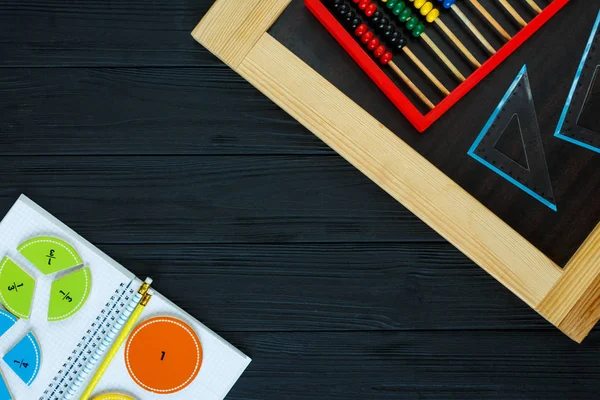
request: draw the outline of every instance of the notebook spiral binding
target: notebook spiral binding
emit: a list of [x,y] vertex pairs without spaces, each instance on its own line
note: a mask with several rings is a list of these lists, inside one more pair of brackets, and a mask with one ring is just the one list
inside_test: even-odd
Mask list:
[[133,281],[119,285],[81,339],[50,383],[39,400],[51,400],[72,399],[82,383],[92,370],[91,368],[98,362],[98,353],[105,351],[111,345],[110,337],[114,339],[130,315],[131,304],[137,299],[137,303],[141,297],[131,286]]

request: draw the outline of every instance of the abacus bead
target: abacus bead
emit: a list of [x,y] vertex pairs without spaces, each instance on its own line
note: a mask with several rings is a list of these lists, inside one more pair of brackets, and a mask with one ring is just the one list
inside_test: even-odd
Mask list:
[[392,54],[389,52],[387,52],[383,54],[380,59],[380,63],[383,65],[387,65],[392,59]]
[[338,14],[342,17],[344,17],[350,10],[349,6],[346,4],[344,4],[340,6],[338,10]]
[[331,8],[335,11],[337,11],[342,4],[342,0],[333,0],[332,5],[331,3]]
[[374,50],[373,54],[375,58],[380,58],[386,51],[386,47],[382,45],[380,45]]
[[353,30],[357,29],[361,22],[358,18],[354,18],[351,22],[350,25]]
[[345,19],[348,23],[349,22],[356,17],[356,13],[353,11],[351,10],[346,14]]
[[398,2],[398,0],[388,0],[386,4],[386,7],[390,9],[394,8],[394,7]]
[[402,1],[401,1],[392,9],[392,13],[397,16],[405,9],[405,3]]
[[374,38],[370,40],[367,45],[368,50],[372,51],[376,49],[379,45],[380,43],[379,39],[375,38]]
[[412,31],[412,35],[415,37],[419,37],[425,31],[425,27],[422,23],[418,23],[414,29]]
[[367,25],[363,23],[358,26],[355,31],[355,36],[360,37],[362,37],[368,30],[368,29]]
[[457,0],[444,0],[443,3],[443,7],[447,9],[452,7],[456,1]]
[[433,5],[432,3],[428,1],[420,8],[420,11],[421,15],[426,16],[429,12],[433,10]]
[[437,8],[435,9],[434,9],[430,12],[427,14],[426,18],[427,22],[432,23],[439,17],[440,13],[440,12]]
[[417,26],[418,22],[419,22],[417,18],[410,18],[406,23],[406,28],[411,31]]
[[365,14],[367,17],[371,17],[377,9],[376,5],[374,4],[369,4],[365,10]]
[[372,16],[371,19],[372,23],[376,26],[382,17],[382,13],[379,11],[375,11]]
[[415,8],[419,9],[428,1],[426,0],[415,0],[414,3]]
[[358,8],[362,10],[365,10],[370,3],[370,0],[361,0],[358,5]]
[[404,22],[408,20],[412,15],[412,11],[408,8],[407,8],[403,10],[398,17],[401,22]]
[[389,41],[387,42],[393,45],[397,42],[400,37],[401,37],[399,32],[398,31],[394,31],[387,40]]
[[388,19],[384,17],[382,17],[376,27],[379,31],[383,31],[390,23]]
[[388,37],[395,31],[395,27],[394,26],[390,24],[384,29],[382,34],[386,37]]
[[372,32],[368,31],[363,35],[362,35],[361,39],[360,39],[363,44],[367,44],[373,37],[374,36]]
[[399,51],[403,49],[407,44],[407,40],[403,37],[398,40],[398,41],[395,45],[395,49]]

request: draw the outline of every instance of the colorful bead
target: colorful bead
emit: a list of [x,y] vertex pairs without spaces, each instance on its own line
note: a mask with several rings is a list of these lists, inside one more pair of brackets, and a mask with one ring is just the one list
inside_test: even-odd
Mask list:
[[440,16],[440,11],[437,9],[433,9],[432,11],[427,14],[426,18],[427,22],[432,23]]
[[360,19],[356,18],[355,18],[350,22],[349,26],[350,24],[351,29],[355,30],[361,23]]
[[403,10],[398,17],[401,22],[405,22],[410,18],[412,17],[412,12],[410,8],[407,8]]
[[392,9],[392,13],[397,16],[406,8],[406,4],[402,1],[399,1],[396,6]]
[[386,51],[386,47],[382,45],[380,45],[374,50],[373,54],[375,58],[380,58]]
[[383,65],[387,65],[392,59],[392,54],[389,52],[387,52],[383,54],[380,59],[380,63]]
[[430,2],[426,2],[420,9],[420,11],[421,15],[426,16],[430,12],[433,10],[433,4]]
[[360,37],[362,37],[368,30],[368,29],[367,25],[363,23],[356,28],[355,32],[355,36]]
[[388,0],[386,4],[386,7],[389,9],[393,9],[396,5],[398,2],[398,0]]
[[456,0],[439,0],[437,1],[443,3],[443,7],[447,9],[452,7],[455,4]]
[[428,1],[426,0],[414,0],[414,7],[418,9],[419,9]]
[[364,11],[364,12],[367,17],[371,17],[375,12],[377,9],[376,5],[374,4],[369,4],[365,10]]
[[362,10],[365,10],[370,3],[370,0],[361,0],[358,4],[358,8]]
[[375,50],[379,45],[380,43],[379,39],[375,38],[374,38],[370,40],[367,45],[367,49],[371,51]]
[[361,39],[360,39],[363,44],[367,44],[374,36],[374,35],[371,31],[367,31],[364,35],[362,35]]
[[419,22],[417,18],[410,18],[406,23],[406,28],[411,31],[416,27]]
[[412,31],[412,35],[415,37],[418,37],[425,32],[425,26],[421,23],[419,22],[414,28]]

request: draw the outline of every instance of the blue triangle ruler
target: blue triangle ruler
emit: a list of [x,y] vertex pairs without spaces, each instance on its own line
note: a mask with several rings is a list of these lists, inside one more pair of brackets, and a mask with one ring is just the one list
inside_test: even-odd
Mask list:
[[552,185],[548,169],[541,135],[526,67],[524,65],[483,129],[469,150],[468,154],[482,164],[552,210],[557,211]]
[[555,136],[562,139],[596,152],[600,154],[600,52],[598,48],[600,44],[600,12],[599,12],[584,53],[556,130]]

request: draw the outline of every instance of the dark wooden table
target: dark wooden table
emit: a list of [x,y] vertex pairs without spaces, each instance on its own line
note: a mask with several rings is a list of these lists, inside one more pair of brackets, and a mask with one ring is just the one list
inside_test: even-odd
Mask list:
[[596,399],[600,388],[600,334],[596,330],[580,347],[569,340],[244,81],[192,40],[189,33],[210,6],[211,0],[142,1],[78,0],[1,1],[0,12],[0,208],[2,215],[23,192],[137,274],[154,276],[157,289],[255,359],[230,394],[229,399]]

